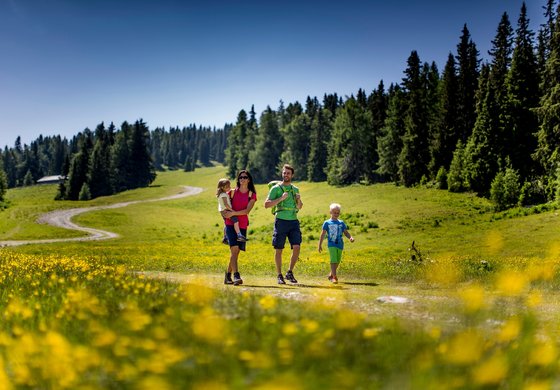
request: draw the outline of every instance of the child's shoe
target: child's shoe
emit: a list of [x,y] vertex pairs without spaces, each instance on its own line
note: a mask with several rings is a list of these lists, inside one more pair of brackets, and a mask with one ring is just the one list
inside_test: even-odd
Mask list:
[[247,241],[246,237],[244,237],[240,232],[237,236],[237,241],[240,242],[245,242]]
[[234,284],[234,281],[232,280],[232,276],[231,272],[227,272],[226,270],[225,275],[224,284]]

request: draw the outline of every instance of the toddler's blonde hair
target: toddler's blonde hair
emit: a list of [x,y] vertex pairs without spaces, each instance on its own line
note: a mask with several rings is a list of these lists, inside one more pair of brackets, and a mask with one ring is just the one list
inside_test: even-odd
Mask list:
[[226,178],[223,178],[218,181],[217,188],[216,197],[219,197],[219,195],[226,192],[225,189],[227,185],[231,186],[231,182],[230,180]]

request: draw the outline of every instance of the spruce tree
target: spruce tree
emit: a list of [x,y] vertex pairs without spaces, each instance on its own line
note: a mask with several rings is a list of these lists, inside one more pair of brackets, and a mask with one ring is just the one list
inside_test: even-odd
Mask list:
[[[250,151],[249,156],[248,168],[251,172],[255,182],[260,183],[268,182],[270,180],[278,178],[280,161],[279,158],[283,148],[283,140],[278,127],[278,123],[276,113],[268,106],[262,114],[260,118],[260,124],[254,148],[250,145],[244,146]],[[295,167],[296,171],[299,167]]]
[[145,123],[141,119],[136,121],[132,129],[129,142],[130,158],[130,169],[129,176],[131,179],[131,186],[128,188],[134,188],[145,187],[149,185],[155,180],[156,174],[151,158],[151,153],[149,149],[150,141],[150,135],[149,130]]
[[405,133],[403,137],[403,147],[400,153],[397,161],[399,176],[399,182],[408,187],[419,183],[422,177],[428,175],[429,151],[428,145],[429,139],[429,135],[425,88],[424,90],[425,82],[421,70],[420,59],[416,51],[413,50],[407,61],[407,68],[405,71],[405,77],[402,84],[406,94],[407,109],[405,116]]
[[227,143],[228,145],[226,151],[226,158],[228,169],[228,177],[236,177],[236,175],[241,166],[247,167],[248,154],[249,152],[245,140],[247,136],[249,124],[247,120],[247,114],[245,110],[241,110],[238,114],[236,123],[229,134]]
[[450,53],[441,79],[440,98],[440,126],[432,135],[430,170],[432,172],[438,170],[442,167],[449,170],[454,150],[459,139],[457,131],[459,127],[457,122],[459,117],[458,108],[458,84],[456,64],[454,56]]
[[111,177],[112,187],[115,192],[121,192],[131,188],[130,185],[131,180],[130,177],[132,170],[130,166],[130,153],[128,145],[128,140],[130,131],[130,126],[126,121],[122,123],[121,128],[115,135],[115,142],[112,147],[111,156]]
[[7,176],[3,168],[3,165],[1,159],[0,162],[0,202],[3,202],[4,200],[5,195],[8,188],[8,183]]
[[539,76],[537,69],[532,38],[534,34],[529,29],[529,21],[525,4],[523,3],[518,21],[514,49],[510,69],[506,81],[508,96],[509,121],[508,126],[505,130],[506,134],[502,141],[506,149],[506,155],[512,163],[512,168],[518,172],[523,179],[534,173],[534,161],[531,156],[537,146],[535,134],[538,129],[538,123],[534,108],[538,105],[539,95]]
[[284,148],[280,158],[281,161],[289,161],[292,166],[297,167],[298,172],[307,172],[307,164],[310,151],[310,141],[312,121],[307,112],[305,112],[295,117],[281,129],[281,133],[284,140]]
[[456,131],[461,141],[465,144],[473,129],[476,118],[475,105],[475,95],[478,85],[479,66],[478,51],[475,44],[472,40],[466,24],[465,24],[462,31],[460,42],[457,47],[458,85],[458,110],[457,127]]
[[487,196],[489,192],[491,183],[498,171],[498,162],[499,158],[497,149],[499,140],[498,137],[500,125],[499,118],[500,107],[498,106],[494,84],[491,79],[492,75],[488,66],[484,66],[481,73],[479,90],[477,96],[480,101],[477,105],[477,118],[473,132],[469,138],[465,148],[465,174],[470,188],[482,196]]
[[560,17],[557,12],[550,44],[550,56],[546,62],[544,70],[543,83],[547,85],[545,92],[542,96],[536,111],[540,124],[537,134],[538,144],[534,157],[541,166],[544,171],[546,181],[549,183],[547,196],[549,200],[554,200],[555,193],[556,172],[560,165],[560,133],[558,130],[560,127]]
[[385,93],[383,81],[380,81],[376,90],[373,91],[368,98],[367,107],[372,116],[371,137],[371,147],[367,149],[371,156],[371,167],[368,168],[371,170],[370,181],[374,182],[381,181],[377,171],[379,167],[379,159],[378,146],[379,140],[382,135],[386,117],[387,117],[388,101],[387,93]]
[[80,148],[79,152],[73,156],[70,165],[66,189],[65,199],[70,200],[78,200],[80,192],[84,183],[86,183],[89,170],[90,158],[90,148],[91,138],[86,135],[81,137],[79,142]]
[[378,153],[379,159],[376,173],[381,175],[381,179],[394,182],[398,181],[398,166],[397,162],[402,148],[402,138],[405,132],[404,118],[407,107],[405,101],[404,93],[399,85],[391,84],[388,93],[388,105],[387,116],[385,120],[384,125],[378,138]]
[[314,182],[326,181],[327,177],[326,172],[328,153],[329,152],[328,145],[332,130],[332,115],[330,110],[326,109],[320,109],[312,120],[311,129],[309,155],[307,165],[307,180]]
[[363,167],[371,167],[370,156],[363,152],[365,144],[364,138],[366,133],[371,132],[371,113],[363,108],[354,97],[350,97],[338,111],[338,115],[334,121],[333,130],[329,149],[330,153],[328,158],[327,171],[327,179],[329,184],[338,185],[344,185],[359,182],[363,180],[367,180],[371,172]]
[[97,127],[95,131],[95,142],[91,158],[90,170],[88,174],[88,189],[90,198],[109,195],[114,192],[112,187],[111,178],[111,148],[109,135],[102,122]]

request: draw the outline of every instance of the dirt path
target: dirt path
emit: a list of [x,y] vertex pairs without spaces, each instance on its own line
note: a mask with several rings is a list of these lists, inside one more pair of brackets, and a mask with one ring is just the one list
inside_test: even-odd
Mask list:
[[37,223],[46,224],[57,227],[85,232],[88,235],[80,237],[52,239],[0,241],[0,247],[5,246],[16,246],[30,244],[39,244],[59,242],[96,240],[109,239],[119,237],[116,233],[80,226],[71,221],[74,216],[84,213],[99,210],[120,208],[139,203],[171,200],[193,195],[200,193],[203,189],[198,187],[184,186],[183,191],[177,194],[161,198],[141,201],[137,201],[123,202],[110,205],[88,207],[60,210],[56,210],[42,215],[37,219]]

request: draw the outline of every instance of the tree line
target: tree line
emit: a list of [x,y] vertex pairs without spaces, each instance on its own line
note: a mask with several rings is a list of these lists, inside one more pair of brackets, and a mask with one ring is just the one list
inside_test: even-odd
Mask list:
[[93,132],[87,128],[69,140],[60,136],[46,137],[41,136],[29,145],[22,144],[20,136],[16,140],[13,148],[6,147],[0,154],[0,203],[7,188],[31,185],[44,176],[59,175],[66,179],[59,184],[57,199],[76,200],[86,200],[131,189],[148,186],[155,179],[157,170],[170,169],[182,169],[189,172],[201,165],[209,165],[212,161],[225,162],[225,144],[230,125],[226,125],[223,129],[214,129],[193,125],[181,129],[173,127],[168,131],[160,127],[151,132],[145,122],[139,120],[132,124],[124,122],[118,130],[112,122],[108,128],[101,122]]
[[357,183],[393,182],[406,186],[429,184],[455,192],[470,191],[492,198],[500,208],[521,204],[534,204],[560,198],[560,107],[560,11],[554,0],[548,0],[544,7],[545,23],[540,26],[537,36],[529,27],[526,6],[523,2],[514,30],[507,13],[503,14],[496,30],[488,60],[483,62],[467,27],[463,27],[455,53],[450,52],[442,73],[434,62],[422,62],[414,49],[408,58],[402,82],[391,84],[386,91],[382,80],[370,94],[361,89],[354,95],[343,99],[336,94],[324,94],[322,102],[309,96],[304,106],[297,101],[286,106],[282,101],[276,110],[267,107],[257,120],[254,108],[248,113],[242,109],[229,135],[226,157],[229,174],[233,177],[239,169],[248,168],[257,182],[265,182],[278,175],[279,168],[285,161],[295,165],[300,180],[319,181],[327,180],[332,185],[345,185]]

